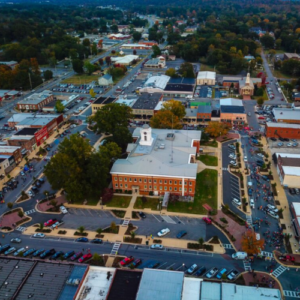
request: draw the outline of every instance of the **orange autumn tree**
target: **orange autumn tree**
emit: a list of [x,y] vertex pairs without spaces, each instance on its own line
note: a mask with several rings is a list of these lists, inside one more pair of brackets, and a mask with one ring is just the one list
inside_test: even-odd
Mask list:
[[257,240],[257,234],[252,230],[247,230],[244,234],[242,238],[241,245],[242,243],[242,250],[248,254],[249,255],[259,254],[264,248],[264,239],[261,239]]
[[218,137],[224,135],[225,135],[228,133],[229,129],[228,125],[224,123],[216,122],[209,122],[208,125],[205,130],[206,133],[213,137]]

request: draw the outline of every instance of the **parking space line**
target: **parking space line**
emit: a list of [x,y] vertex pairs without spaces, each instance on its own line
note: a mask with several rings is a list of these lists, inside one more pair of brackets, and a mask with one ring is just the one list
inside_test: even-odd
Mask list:
[[172,264],[165,269],[168,270],[171,268],[171,267],[175,265],[175,263]]
[[94,216],[90,209],[86,210],[92,215],[90,216]]
[[176,218],[178,221],[179,222],[183,224],[184,225],[186,224],[180,219],[176,216],[173,217]]
[[159,268],[160,268],[168,263],[169,262],[166,262],[160,265],[159,264]]
[[183,266],[182,264],[181,266],[180,266],[176,269],[174,270],[176,271],[184,267]]
[[152,215],[158,222],[162,222],[153,214]]

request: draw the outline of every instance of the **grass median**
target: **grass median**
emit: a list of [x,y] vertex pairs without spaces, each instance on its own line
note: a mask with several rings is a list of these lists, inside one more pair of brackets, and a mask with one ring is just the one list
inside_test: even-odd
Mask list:
[[205,164],[205,165],[210,166],[218,166],[218,158],[216,156],[206,155],[199,155],[201,156],[200,157],[196,158]]
[[146,202],[145,200],[143,201],[142,197],[137,197],[136,201],[134,205],[134,209],[141,209],[150,208],[152,210],[158,210],[159,198],[155,198],[145,197],[146,198]]
[[115,207],[126,208],[128,207],[131,200],[132,196],[122,196],[114,195],[111,201],[106,204],[107,207]]
[[185,213],[196,214],[208,214],[207,210],[203,206],[203,204],[208,204],[212,209],[217,209],[218,189],[218,172],[215,170],[206,169],[197,174],[196,189],[195,195],[194,202],[177,202],[168,204],[168,211],[173,212]]

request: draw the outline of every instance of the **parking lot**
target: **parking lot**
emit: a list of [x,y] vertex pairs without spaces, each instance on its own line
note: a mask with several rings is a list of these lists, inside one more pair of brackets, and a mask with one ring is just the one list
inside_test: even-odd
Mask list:
[[212,98],[212,88],[208,86],[197,86],[196,89],[194,96],[196,97],[205,98]]

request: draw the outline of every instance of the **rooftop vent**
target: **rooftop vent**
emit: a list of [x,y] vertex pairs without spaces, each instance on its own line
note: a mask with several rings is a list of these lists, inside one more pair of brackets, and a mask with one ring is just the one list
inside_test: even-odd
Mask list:
[[166,137],[167,140],[169,140],[173,141],[175,138],[175,134],[173,133],[168,133]]
[[159,149],[165,149],[165,144],[160,144],[159,147]]

